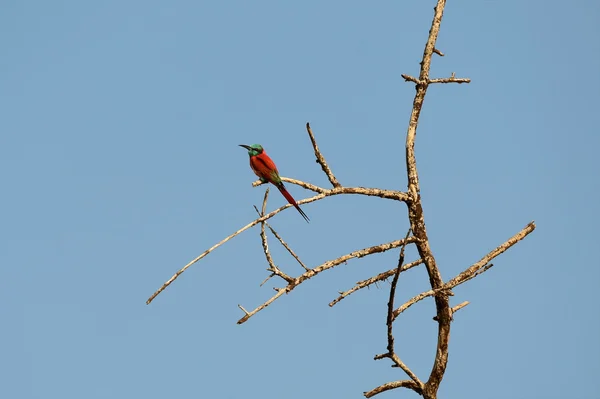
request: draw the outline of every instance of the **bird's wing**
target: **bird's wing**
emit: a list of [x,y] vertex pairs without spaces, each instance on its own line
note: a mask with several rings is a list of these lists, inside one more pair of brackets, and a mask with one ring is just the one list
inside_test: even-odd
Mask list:
[[257,176],[263,178],[272,183],[277,184],[281,183],[281,179],[278,172],[277,168],[273,161],[264,153],[250,158],[251,167]]

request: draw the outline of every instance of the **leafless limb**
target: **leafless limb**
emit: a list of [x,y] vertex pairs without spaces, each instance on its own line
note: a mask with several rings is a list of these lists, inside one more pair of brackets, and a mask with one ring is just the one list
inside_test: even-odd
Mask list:
[[[408,208],[408,214],[413,235],[417,238],[416,246],[420,257],[423,261],[428,273],[431,287],[434,291],[440,289],[444,283],[429,243],[420,196],[420,187],[414,148],[419,118],[428,86],[430,68],[432,56],[438,36],[446,0],[438,0],[434,13],[433,19],[424,51],[415,95],[406,136],[406,164],[409,195],[411,199],[407,202]],[[436,355],[430,376],[423,389],[423,395],[425,399],[436,399],[437,391],[444,375],[447,363],[451,316],[448,298],[446,295],[436,295],[435,299],[438,322],[438,338]]]
[[528,224],[519,232],[487,254],[477,262],[461,273],[449,281],[447,285],[453,284],[454,286],[460,284],[464,281],[471,275],[483,268],[492,260],[510,248],[518,242],[524,239],[528,235],[534,231],[536,227],[534,220]]
[[344,263],[353,258],[360,258],[374,254],[385,252],[405,244],[415,243],[415,238],[412,236],[407,239],[402,239],[366,248],[346,254],[335,259],[325,262],[320,265],[305,272],[301,275],[295,278],[293,282],[289,283],[286,287],[278,290],[277,294],[248,314],[247,314],[236,323],[241,324],[247,321],[252,316],[262,310],[276,299],[282,295],[281,290],[288,292],[290,292],[303,282],[313,277],[322,272]]
[[387,383],[379,386],[369,391],[363,393],[366,398],[370,398],[380,393],[390,390],[398,388],[408,388],[412,390],[421,395],[422,395],[422,388],[415,381],[411,380],[403,380],[397,381]]
[[451,310],[453,314],[457,312],[459,310],[465,307],[471,303],[469,301],[465,301],[453,307],[452,308]]
[[[309,184],[298,180],[282,177],[283,181],[300,186],[319,193],[312,197],[301,200],[297,202],[300,205],[320,200],[329,196],[349,194],[371,196],[400,201],[406,201],[408,197],[407,193],[393,190],[384,190],[375,188],[353,187],[335,187],[332,189],[326,189]],[[262,222],[271,218],[280,212],[292,206],[293,205],[287,204],[267,214],[256,219],[228,236],[199,255],[179,270],[148,298],[145,304],[149,304],[188,268],[231,239]],[[255,182],[254,186],[260,185]]]
[[434,48],[433,51],[433,53],[437,54],[442,57],[445,55],[441,52],[441,51],[436,48]]
[[428,84],[432,84],[445,83],[443,84],[452,83],[459,83],[457,84],[470,83],[472,79],[466,78],[459,78],[452,77],[448,78],[443,78],[431,79]]
[[306,123],[306,128],[312,144],[316,158],[316,162],[319,163],[323,171],[327,176],[329,180],[333,187],[341,187],[341,185],[336,178],[321,153],[319,149],[309,123]]
[[[405,192],[375,188],[355,187],[344,187],[340,186],[332,189],[326,189],[309,183],[294,179],[285,177],[281,177],[282,181],[294,184],[314,192],[323,195],[313,197],[303,200],[306,203],[316,201],[329,196],[345,194],[350,194],[372,196],[399,201],[406,201],[409,195]],[[260,180],[256,180],[251,184],[255,187],[268,183],[261,182]],[[282,208],[292,207],[289,204]]]
[[[371,285],[380,281],[386,280],[391,277],[396,273],[397,269],[396,267],[394,268],[367,279],[357,282],[355,286],[349,290],[340,293],[340,294],[336,299],[329,303],[329,306],[332,307],[338,303],[343,299],[355,292],[361,289],[369,287]],[[402,266],[400,272],[404,272],[410,269],[423,263],[422,259],[420,259],[409,263]]]
[[252,311],[250,312],[247,311],[240,305],[237,306],[244,311],[245,315],[242,319],[238,320],[237,324],[241,324],[248,320],[251,317],[263,309],[267,307],[283,294],[286,293],[287,289],[285,288],[280,288],[276,289],[277,293],[275,295],[265,302]]
[[490,269],[494,265],[487,263],[507,250],[535,230],[535,223],[532,221],[520,231],[505,242],[484,256],[484,257],[439,288],[426,291],[412,298],[394,311],[394,318],[416,303],[428,297],[444,292],[448,292],[455,287],[465,282],[470,280],[484,272]]
[[396,290],[397,283],[399,278],[404,260],[404,253],[406,242],[410,233],[410,228],[405,237],[405,241],[401,248],[397,267],[391,284],[388,305],[388,309],[386,321],[388,345],[387,346],[387,353],[376,355],[374,359],[377,360],[385,358],[390,358],[396,366],[402,369],[418,387],[418,391],[422,391],[424,385],[412,371],[399,357],[395,351],[394,345],[393,326],[394,319],[393,315]]
[[417,78],[407,74],[401,74],[401,75],[405,80],[407,82],[412,82],[418,85],[420,84],[424,84],[428,83],[425,81],[421,81]]

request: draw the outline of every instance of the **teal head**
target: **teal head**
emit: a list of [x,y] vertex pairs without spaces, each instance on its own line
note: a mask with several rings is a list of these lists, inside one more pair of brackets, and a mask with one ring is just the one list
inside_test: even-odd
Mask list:
[[263,147],[259,144],[255,144],[251,145],[238,145],[248,150],[248,155],[252,157],[252,156],[256,156],[262,154],[264,150],[263,151]]

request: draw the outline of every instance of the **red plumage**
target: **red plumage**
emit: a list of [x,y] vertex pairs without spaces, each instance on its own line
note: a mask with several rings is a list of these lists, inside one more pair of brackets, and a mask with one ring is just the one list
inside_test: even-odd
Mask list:
[[308,223],[309,218],[299,206],[291,195],[286,189],[280,177],[279,173],[275,164],[269,156],[263,151],[259,154],[250,157],[250,165],[254,173],[260,178],[275,185],[290,204],[294,206],[297,210],[304,218]]
[[276,185],[281,182],[280,178],[279,173],[275,164],[269,156],[264,151],[257,155],[250,157],[250,165],[253,171],[258,177]]

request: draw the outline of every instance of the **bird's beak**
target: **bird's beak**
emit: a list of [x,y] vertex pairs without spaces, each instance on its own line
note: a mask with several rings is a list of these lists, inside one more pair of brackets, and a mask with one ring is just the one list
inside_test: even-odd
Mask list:
[[239,146],[244,148],[248,150],[249,151],[253,150],[252,149],[250,146],[246,145],[239,145]]

